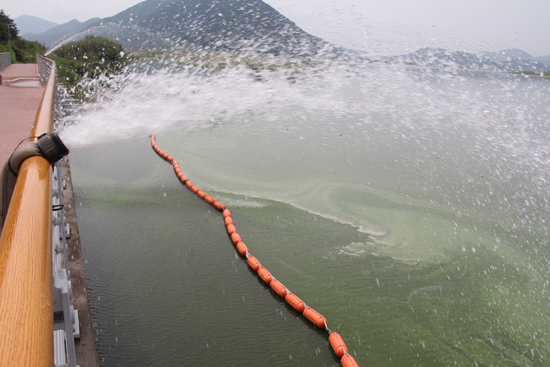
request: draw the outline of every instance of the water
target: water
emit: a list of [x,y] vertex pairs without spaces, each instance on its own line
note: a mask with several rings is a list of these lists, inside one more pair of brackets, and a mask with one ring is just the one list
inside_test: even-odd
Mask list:
[[250,250],[275,277],[329,320],[330,329],[338,329],[359,365],[431,366],[442,365],[544,366],[550,357],[548,224],[550,85],[544,80],[488,71],[423,68],[348,60],[302,62],[263,57],[251,69],[243,57],[231,67],[215,67],[221,63],[232,64],[223,55],[180,55],[129,71],[125,78],[100,81],[93,87],[116,100],[99,97],[83,107],[61,136],[70,149],[80,227],[100,357],[103,366],[206,365],[339,365],[327,344],[327,335],[308,324],[259,280],[237,253],[225,231],[222,215],[179,183],[170,166],[153,153],[147,135],[157,134],[157,145],[177,159],[183,171],[197,186],[231,208],[237,229]]

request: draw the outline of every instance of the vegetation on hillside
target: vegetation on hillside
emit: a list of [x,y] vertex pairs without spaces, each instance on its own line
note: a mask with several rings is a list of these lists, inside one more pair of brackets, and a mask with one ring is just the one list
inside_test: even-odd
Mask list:
[[545,72],[539,71],[516,71],[511,73],[515,74],[524,75],[528,76],[545,78],[546,79],[550,79],[550,71],[543,71]]
[[45,47],[37,42],[28,41],[19,37],[19,32],[13,20],[9,16],[5,14],[3,9],[0,9],[0,53],[5,52],[11,52],[12,56],[12,63],[36,63],[36,53],[42,54],[46,51]]
[[48,56],[56,62],[58,77],[58,81],[62,83],[70,90],[74,93],[75,98],[83,99],[88,91],[84,87],[81,82],[84,78],[95,79],[101,76],[106,77],[123,72],[127,62],[127,58],[120,44],[107,38],[92,36],[86,36],[83,40],[70,42],[60,47]]

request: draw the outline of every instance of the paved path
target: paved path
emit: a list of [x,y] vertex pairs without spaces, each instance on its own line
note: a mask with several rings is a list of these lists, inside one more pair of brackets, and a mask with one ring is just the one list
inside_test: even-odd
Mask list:
[[0,72],[2,76],[2,85],[0,85],[0,165],[1,167],[22,139],[28,138],[30,134],[44,91],[44,87],[38,82],[40,78],[38,73],[36,64],[12,64]]

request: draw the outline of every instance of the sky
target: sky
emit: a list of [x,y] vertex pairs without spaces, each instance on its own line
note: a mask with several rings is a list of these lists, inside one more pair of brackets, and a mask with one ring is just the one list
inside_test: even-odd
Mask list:
[[[366,51],[374,55],[393,55],[409,53],[423,47],[439,47],[454,51],[480,52],[516,48],[521,49],[536,57],[550,55],[550,0],[263,0],[308,32],[341,46]],[[60,24],[75,19],[82,21],[95,17],[103,18],[114,15],[140,2],[139,0],[97,0],[93,1],[71,0],[0,0],[0,8],[13,19],[24,14],[36,16]]]

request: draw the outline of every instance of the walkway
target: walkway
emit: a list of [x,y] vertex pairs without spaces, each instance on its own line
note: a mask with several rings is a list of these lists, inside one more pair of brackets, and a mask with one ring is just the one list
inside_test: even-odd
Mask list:
[[2,84],[0,87],[0,166],[3,164],[19,143],[22,140],[29,137],[44,91],[44,88],[39,81],[40,78],[38,73],[36,64],[13,64],[0,72],[2,76]]

